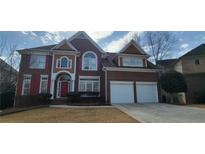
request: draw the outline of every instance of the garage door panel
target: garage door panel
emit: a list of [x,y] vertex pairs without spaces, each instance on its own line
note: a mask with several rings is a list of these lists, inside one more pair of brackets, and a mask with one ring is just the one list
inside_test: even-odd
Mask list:
[[120,82],[111,82],[110,87],[111,85],[111,103],[133,103],[134,101],[134,92],[133,83],[127,82],[128,83],[124,82],[122,83]]
[[155,84],[145,83],[139,84],[141,83],[136,83],[136,88],[137,98],[137,102],[142,103],[154,103],[158,102],[158,90],[156,82]]

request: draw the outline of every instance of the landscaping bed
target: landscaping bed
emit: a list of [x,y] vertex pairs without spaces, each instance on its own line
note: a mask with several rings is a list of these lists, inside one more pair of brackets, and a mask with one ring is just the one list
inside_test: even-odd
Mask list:
[[43,105],[39,106],[28,107],[20,108],[16,107],[18,108],[10,108],[3,110],[0,112],[0,116],[2,116],[15,113],[26,111],[30,110],[35,109],[46,107],[48,107],[48,105]]

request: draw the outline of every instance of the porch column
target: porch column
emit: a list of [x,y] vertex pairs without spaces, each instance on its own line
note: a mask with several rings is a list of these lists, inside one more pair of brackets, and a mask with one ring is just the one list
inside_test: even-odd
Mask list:
[[75,82],[75,80],[72,80],[72,92],[74,92]]
[[53,75],[52,74],[51,79],[50,83],[51,81],[50,86],[50,94],[52,94],[51,100],[52,99],[54,98],[54,80],[55,82]]

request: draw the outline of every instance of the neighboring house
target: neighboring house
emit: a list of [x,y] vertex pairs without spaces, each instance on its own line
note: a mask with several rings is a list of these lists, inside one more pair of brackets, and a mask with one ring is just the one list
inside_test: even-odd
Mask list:
[[103,97],[107,103],[134,103],[141,102],[139,103],[158,102],[158,69],[146,59],[149,57],[139,46],[135,41],[132,41],[128,44],[118,53],[112,53],[104,52],[99,45],[94,42],[85,32],[78,32],[67,40],[64,40],[58,44],[27,49],[20,50],[18,51],[21,55],[20,71],[18,81],[17,96],[26,95],[34,95],[40,93],[51,93],[54,100],[65,97],[68,92],[99,92],[101,97]]
[[203,44],[193,49],[184,55],[178,58],[179,59],[174,59],[162,60],[158,62],[158,64],[164,71],[171,70],[175,70],[183,74],[186,80],[188,88],[188,91],[186,95],[186,102],[189,103],[197,103],[196,98],[197,94],[203,91],[205,91],[205,50],[205,44]]
[[18,72],[11,66],[4,61],[5,60],[0,59],[0,93],[4,92],[8,87],[8,84],[16,85],[17,81]]

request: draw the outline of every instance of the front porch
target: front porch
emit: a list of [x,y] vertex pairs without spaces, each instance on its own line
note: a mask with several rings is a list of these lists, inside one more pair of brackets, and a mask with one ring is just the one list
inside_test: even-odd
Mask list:
[[53,74],[51,82],[51,88],[50,93],[52,94],[52,98],[53,100],[63,102],[63,100],[65,100],[67,96],[66,95],[70,92],[74,92],[74,89],[75,79],[73,74],[71,74],[68,72],[62,71],[64,72],[60,72],[56,74]]

